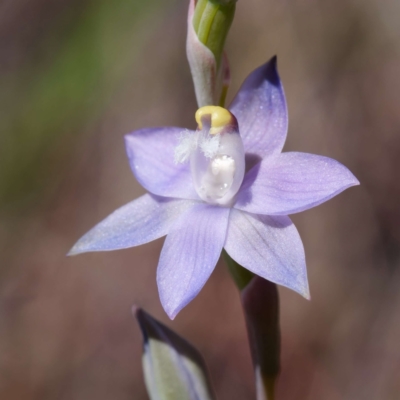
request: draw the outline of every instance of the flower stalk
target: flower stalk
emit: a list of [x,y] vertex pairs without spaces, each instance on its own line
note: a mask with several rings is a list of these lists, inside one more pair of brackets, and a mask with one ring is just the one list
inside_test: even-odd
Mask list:
[[254,274],[248,270],[239,265],[235,260],[234,261],[224,249],[222,254],[232,278],[239,290],[243,290],[250,282],[254,276]]
[[280,337],[279,314],[279,297],[277,285],[256,275],[251,281],[241,292],[241,296],[242,304],[245,316],[252,358],[255,372],[257,400],[273,400],[275,397],[275,385],[280,369]]

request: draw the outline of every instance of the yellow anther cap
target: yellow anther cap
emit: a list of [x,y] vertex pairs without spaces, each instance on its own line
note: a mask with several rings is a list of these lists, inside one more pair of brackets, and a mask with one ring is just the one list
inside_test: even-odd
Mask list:
[[216,106],[205,106],[198,109],[195,115],[196,122],[201,130],[202,128],[202,117],[207,115],[211,115],[211,128],[210,133],[215,134],[219,133],[220,129],[232,123],[233,117],[231,113],[226,109],[222,107]]

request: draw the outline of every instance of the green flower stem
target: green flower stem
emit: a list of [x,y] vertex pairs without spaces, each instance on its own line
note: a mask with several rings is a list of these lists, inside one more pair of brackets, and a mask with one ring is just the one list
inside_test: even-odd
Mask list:
[[275,386],[277,378],[277,375],[273,376],[270,376],[262,375],[263,395],[266,400],[274,400],[275,398]]
[[233,260],[225,250],[223,250],[222,254],[227,264],[230,273],[236,285],[240,291],[247,286],[254,276],[254,274],[240,265],[234,260]]
[[257,400],[274,400],[275,385],[280,369],[280,337],[279,314],[279,297],[277,285],[260,277],[255,276],[247,286],[241,292],[241,296],[242,304],[245,316],[249,340],[256,377]]
[[277,285],[273,283],[255,275],[240,265],[229,256],[224,249],[222,254],[227,264],[230,273],[234,281],[240,292],[247,328],[251,352],[256,376],[257,400],[275,400],[275,385],[279,374],[280,366],[280,338],[279,315],[279,297]]
[[236,1],[226,2],[220,2],[216,0],[198,0],[193,17],[193,25],[199,39],[203,44],[211,50],[215,57],[217,64],[217,68],[219,68],[223,51],[226,38],[234,17],[236,6]]

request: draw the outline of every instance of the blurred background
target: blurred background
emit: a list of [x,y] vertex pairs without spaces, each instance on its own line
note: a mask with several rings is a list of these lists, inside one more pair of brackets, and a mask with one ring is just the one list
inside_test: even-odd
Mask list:
[[[125,155],[123,134],[141,127],[167,125],[194,127],[195,98],[185,54],[187,0],[0,0],[0,398],[10,400],[103,400],[147,399],[141,368],[142,343],[139,330],[129,311],[136,303],[192,342],[205,356],[219,398],[232,400],[255,399],[253,375],[238,292],[221,262],[198,297],[171,324],[159,304],[155,276],[162,240],[124,251],[83,255],[67,259],[65,254],[81,235],[116,208],[144,193],[132,175]],[[277,53],[289,105],[290,127],[286,149],[330,156],[345,164],[361,180],[361,187],[352,188],[327,203],[293,217],[305,244],[312,298],[310,302],[281,287],[282,368],[277,400],[400,399],[400,23],[400,3],[396,0],[240,0],[227,45],[232,71],[231,98],[249,72]]]

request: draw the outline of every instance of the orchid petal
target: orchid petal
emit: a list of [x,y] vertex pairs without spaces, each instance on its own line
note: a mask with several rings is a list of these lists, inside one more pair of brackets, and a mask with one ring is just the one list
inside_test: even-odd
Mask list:
[[237,118],[246,153],[257,156],[261,159],[268,155],[281,152],[285,142],[288,128],[288,119],[286,102],[283,88],[277,71],[276,60],[275,56],[271,60],[254,71],[247,77],[231,105],[230,110]]
[[123,206],[115,211],[83,236],[73,247],[68,254],[74,255],[86,252],[99,251],[107,251],[127,248],[143,244],[154,240],[167,234],[169,229],[178,216],[194,203],[190,202],[192,201],[168,199],[147,194]]
[[325,157],[312,154],[292,152],[288,152],[265,160],[253,167],[246,175],[234,207],[251,213],[271,215],[286,215],[303,211],[323,203],[346,189],[359,183],[352,173],[345,167],[335,160]]
[[288,216],[276,216],[254,215],[246,213],[233,209],[231,212],[225,246],[225,250],[234,260],[245,268],[265,279],[292,289],[308,299],[309,293],[304,250],[302,242],[297,230]]
[[146,128],[135,131],[125,136],[126,148],[131,168],[135,176],[141,185],[151,193],[161,196],[177,198],[199,199],[193,187],[189,163],[175,163],[174,158],[175,149],[179,142],[180,136],[184,129],[176,127],[161,127],[159,128]]
[[171,319],[197,295],[211,274],[219,258],[225,239],[230,209],[201,203],[195,205],[182,216],[173,227],[167,237],[161,253],[157,274],[157,280],[161,302],[166,312]]

